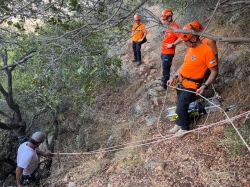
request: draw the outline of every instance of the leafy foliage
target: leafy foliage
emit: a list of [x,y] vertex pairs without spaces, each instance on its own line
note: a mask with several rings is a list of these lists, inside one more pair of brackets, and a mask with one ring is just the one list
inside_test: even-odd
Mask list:
[[[52,110],[57,111],[61,105],[67,103],[68,106],[80,108],[82,103],[86,103],[90,104],[94,102],[95,93],[96,93],[104,87],[108,85],[111,85],[119,79],[117,72],[121,65],[121,61],[116,56],[110,57],[107,55],[108,49],[104,42],[103,34],[93,33],[85,40],[81,42],[81,38],[77,38],[73,41],[69,38],[62,37],[58,40],[56,46],[54,42],[32,43],[32,36],[27,43],[31,43],[33,47],[36,46],[38,53],[31,61],[22,68],[18,69],[13,76],[14,80],[19,79],[19,81],[14,83],[14,86],[18,93],[25,91],[25,94],[23,98],[23,104],[28,103],[37,106],[42,103],[51,108]],[[47,30],[45,27],[41,34],[46,33],[47,36],[53,35],[56,31],[49,28],[49,25]],[[66,45],[70,40],[75,43],[74,47]],[[26,94],[30,96],[28,101],[26,96]],[[60,25],[63,30],[65,25]]]

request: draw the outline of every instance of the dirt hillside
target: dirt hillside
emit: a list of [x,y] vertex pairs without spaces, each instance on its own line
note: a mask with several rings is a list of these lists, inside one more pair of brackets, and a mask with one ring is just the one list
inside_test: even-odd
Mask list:
[[[147,36],[148,42],[142,48],[143,63],[139,67],[130,61],[133,59],[131,44],[124,46],[120,53],[123,62],[124,78],[116,87],[105,90],[98,99],[97,111],[98,121],[92,123],[95,131],[87,133],[88,129],[78,129],[86,137],[88,135],[97,138],[90,142],[88,151],[97,150],[93,143],[98,143],[98,153],[92,152],[88,155],[71,155],[55,157],[52,175],[48,180],[44,182],[44,186],[57,187],[114,187],[127,186],[132,187],[136,186],[147,187],[204,187],[208,186],[217,187],[245,187],[250,186],[250,155],[248,150],[242,146],[240,154],[236,157],[229,146],[241,141],[236,137],[234,141],[229,138],[225,132],[234,134],[230,124],[217,125],[198,131],[189,133],[183,138],[172,138],[167,135],[167,130],[175,124],[168,119],[168,108],[175,106],[176,98],[176,91],[170,88],[166,91],[160,87],[161,69],[160,53],[163,28],[151,27]],[[218,110],[199,117],[192,121],[192,128],[196,129],[228,118]],[[186,47],[181,43],[177,48],[171,72],[176,71],[181,65]],[[227,112],[230,117],[246,112],[250,108],[243,108]],[[223,98],[232,97],[227,89],[222,91],[218,82],[218,92]],[[150,8],[153,13],[160,17],[161,8],[155,6]],[[237,127],[241,127],[244,117],[233,121]],[[223,44],[218,44],[219,51],[223,51]],[[210,87],[209,94],[214,95],[214,90]],[[80,150],[70,150],[75,153]],[[150,27],[149,22],[146,27]]]

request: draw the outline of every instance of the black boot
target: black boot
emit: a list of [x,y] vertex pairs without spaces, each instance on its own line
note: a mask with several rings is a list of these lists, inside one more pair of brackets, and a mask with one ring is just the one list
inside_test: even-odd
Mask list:
[[161,81],[161,86],[165,89],[167,89],[167,87],[166,83],[162,82]]

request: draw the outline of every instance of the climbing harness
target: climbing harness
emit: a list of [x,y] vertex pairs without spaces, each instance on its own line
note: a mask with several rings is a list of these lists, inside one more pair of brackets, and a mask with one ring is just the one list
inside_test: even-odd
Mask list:
[[179,73],[180,77],[179,75],[178,78],[181,85],[184,80],[185,80],[196,83],[197,87],[198,88],[201,84],[203,80],[203,78],[199,79],[191,78],[186,77]]
[[177,87],[179,83],[178,76],[176,75],[173,80],[172,84],[170,85],[173,86],[174,88],[178,88]]
[[[185,80],[193,82],[197,84],[197,87],[200,85],[203,79],[199,79],[187,78],[180,74],[179,73],[179,77],[178,75],[175,76],[172,83],[171,82],[171,86],[175,88],[179,88],[188,89],[188,88],[183,87],[182,82]],[[190,89],[188,90],[195,91],[195,89],[194,89]]]

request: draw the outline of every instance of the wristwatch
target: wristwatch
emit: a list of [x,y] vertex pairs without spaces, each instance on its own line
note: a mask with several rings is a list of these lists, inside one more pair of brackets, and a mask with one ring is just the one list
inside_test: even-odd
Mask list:
[[172,47],[175,46],[173,41],[172,46]]
[[204,88],[208,88],[208,85],[204,83],[201,85],[206,87]]

